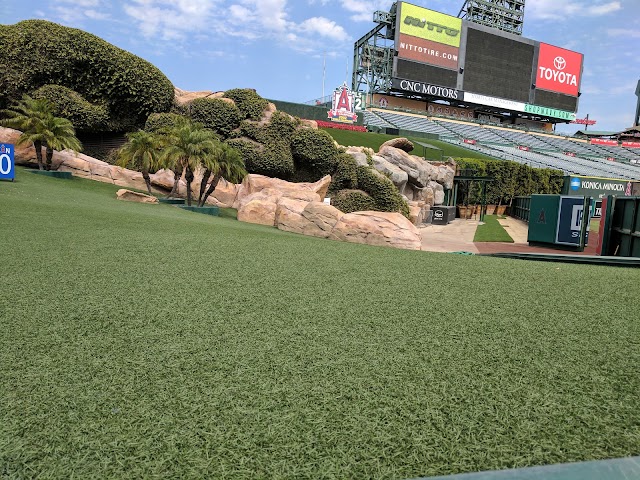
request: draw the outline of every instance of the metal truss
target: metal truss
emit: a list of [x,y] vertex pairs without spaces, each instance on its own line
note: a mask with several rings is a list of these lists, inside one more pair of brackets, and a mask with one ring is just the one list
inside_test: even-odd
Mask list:
[[522,35],[525,7],[525,0],[466,0],[457,16],[475,23],[487,26],[518,35]]

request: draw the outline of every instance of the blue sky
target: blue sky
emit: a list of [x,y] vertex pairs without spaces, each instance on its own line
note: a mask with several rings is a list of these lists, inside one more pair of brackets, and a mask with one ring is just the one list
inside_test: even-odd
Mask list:
[[[393,1],[385,0],[30,0],[0,0],[0,17],[5,25],[31,18],[42,18],[88,31],[151,62],[160,68],[176,86],[186,90],[224,90],[237,87],[254,87],[263,97],[304,103],[322,95],[323,58],[326,54],[326,94],[350,77],[354,41],[373,27],[372,14],[375,10],[388,10]],[[585,61],[578,118],[588,115],[598,121],[595,130],[618,130],[632,126],[636,103],[635,88],[640,76],[640,56],[636,53],[640,35],[640,0],[526,0],[524,36],[584,53]],[[453,15],[458,15],[463,0],[413,0],[411,3]],[[565,126],[561,131],[572,132],[581,127]]]

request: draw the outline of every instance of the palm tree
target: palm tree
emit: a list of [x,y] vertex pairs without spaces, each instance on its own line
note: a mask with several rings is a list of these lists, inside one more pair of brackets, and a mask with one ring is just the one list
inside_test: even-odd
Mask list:
[[[176,172],[176,181],[180,178],[177,172],[185,171],[185,179],[187,183],[187,205],[191,207],[192,199],[192,194],[191,187],[196,169],[206,161],[216,149],[217,145],[217,140],[214,133],[203,128],[201,124],[193,123],[188,122],[178,125],[169,132],[166,141],[167,145],[162,153],[161,160],[164,165]],[[174,186],[172,193],[176,190],[176,182]]]
[[69,149],[77,152],[82,149],[82,145],[75,135],[75,130],[72,123],[67,119],[51,115],[44,119],[42,126],[43,143],[45,144],[46,158],[46,170],[50,170],[51,168],[53,154],[55,149],[59,151]]
[[201,193],[199,206],[204,206],[209,196],[213,193],[221,178],[225,178],[228,182],[239,183],[247,174],[244,162],[239,152],[226,144],[222,143],[211,159],[214,166],[210,171],[209,176],[213,173],[214,177],[209,186],[204,196],[201,196],[209,177],[203,178],[203,182],[201,186]]
[[124,168],[130,167],[141,172],[147,187],[148,193],[151,194],[151,185],[149,172],[158,169],[160,164],[159,159],[160,151],[162,147],[161,139],[155,134],[141,130],[137,132],[127,134],[127,143],[122,146],[118,152],[117,160],[117,164]]
[[39,169],[43,171],[42,146],[45,139],[43,125],[46,119],[53,117],[53,110],[51,104],[45,99],[34,99],[26,95],[11,108],[2,111],[8,117],[0,122],[3,126],[20,130],[22,133],[18,140],[17,145],[21,145],[27,143],[33,144]]

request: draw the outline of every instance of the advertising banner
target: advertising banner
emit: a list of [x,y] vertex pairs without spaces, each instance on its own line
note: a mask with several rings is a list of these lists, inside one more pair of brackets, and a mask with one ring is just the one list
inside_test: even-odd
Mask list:
[[591,126],[595,125],[598,122],[595,120],[591,120],[587,118],[583,118],[585,119],[577,119],[569,123],[576,124]]
[[580,78],[582,70],[583,55],[579,53],[557,47],[540,42],[539,57],[536,78],[536,88],[577,97],[579,92]]
[[618,147],[618,142],[617,140],[605,139],[594,138],[590,140],[590,144],[595,145],[614,146]]
[[466,144],[476,145],[477,141],[474,139],[465,139],[462,141]]
[[632,142],[624,141],[626,142],[622,142],[622,147],[627,148],[640,148],[640,142]]
[[525,103],[483,95],[468,92],[464,92],[464,101],[467,102],[502,108],[506,110],[524,111],[525,107]]
[[14,157],[15,153],[13,144],[0,144],[0,180],[9,180],[13,181],[15,177],[15,168]]
[[518,146],[517,148],[522,151],[530,151],[530,147],[526,146]]
[[405,34],[400,34],[398,48],[398,57],[414,61],[438,66],[452,70],[458,70],[458,54],[459,50],[457,47],[453,47],[432,41],[410,36]]
[[575,157],[577,156],[575,152],[571,152],[567,151],[568,152],[564,152],[565,155],[571,157]]
[[557,118],[565,120],[571,120],[576,118],[576,114],[572,112],[560,110],[552,108],[529,104],[526,104],[524,112],[547,117]]
[[563,192],[566,195],[574,195],[594,197],[596,199],[601,199],[607,195],[626,196],[631,196],[633,189],[633,183],[626,180],[601,178],[595,177],[582,177],[575,176],[571,177],[565,177],[565,182]]
[[445,105],[433,103],[429,103],[427,107],[428,113],[435,116],[442,116],[453,117],[458,118],[462,120],[474,120],[474,111],[472,110]]
[[[560,208],[558,218],[556,241],[557,244],[571,245],[580,246],[580,239],[584,209],[584,197],[560,197]],[[585,245],[588,241],[588,232],[585,241]]]
[[442,86],[430,84],[422,82],[406,80],[397,78],[392,78],[392,88],[395,89],[409,92],[423,95],[427,95],[455,100],[462,100],[462,92],[455,89],[443,87]]
[[401,3],[400,18],[400,33],[442,44],[457,48],[460,48],[462,25],[461,19],[403,2]]

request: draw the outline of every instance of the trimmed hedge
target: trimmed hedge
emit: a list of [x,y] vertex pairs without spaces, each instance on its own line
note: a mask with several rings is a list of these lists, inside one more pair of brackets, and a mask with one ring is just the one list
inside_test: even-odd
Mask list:
[[264,111],[268,105],[268,101],[257,94],[256,90],[250,89],[232,89],[224,92],[224,98],[232,99],[235,103],[241,114],[241,119],[259,120],[262,118]]
[[142,127],[150,113],[168,112],[172,108],[174,97],[174,87],[165,75],[152,64],[89,33],[42,20],[26,20],[13,25],[0,25],[0,64],[8,68],[0,69],[0,108],[5,108],[25,94],[30,94],[46,85],[57,85],[65,87],[77,93],[92,104],[104,104],[109,114],[105,130],[116,131],[130,131]]
[[392,181],[371,167],[363,166],[358,166],[357,170],[358,188],[365,191],[373,198],[375,207],[374,210],[386,212],[401,212],[405,217],[409,218],[409,209],[408,205],[395,186]]
[[109,119],[109,113],[105,104],[93,104],[72,89],[58,85],[46,85],[36,90],[32,93],[32,97],[38,99],[47,99],[53,107],[54,115],[68,119],[74,126],[75,130],[86,131],[96,131],[105,127]]
[[261,144],[250,139],[246,138],[236,138],[226,141],[228,145],[238,150],[244,162],[248,172],[288,180],[294,173],[294,165],[289,146],[286,142],[280,141],[274,141],[267,144]]
[[337,167],[332,176],[332,181],[329,188],[329,192],[336,192],[347,189],[356,189],[358,184],[358,177],[357,170],[358,166],[354,158],[350,155],[342,152],[337,159]]
[[291,148],[296,167],[313,172],[317,172],[318,179],[327,174],[333,174],[337,168],[338,150],[332,137],[326,131],[309,129],[305,128],[299,130],[294,133],[291,139]]
[[210,129],[219,134],[224,138],[228,138],[231,132],[239,127],[241,120],[241,115],[239,109],[233,103],[217,98],[198,98],[188,104],[189,117],[194,121],[200,123],[206,128]]
[[182,115],[171,113],[155,113],[150,115],[146,121],[144,129],[149,132],[153,132],[155,133],[163,129],[171,128],[177,125],[180,120],[186,118]]
[[350,189],[346,190],[342,190],[336,194],[336,196],[332,198],[331,204],[339,210],[345,213],[350,213],[360,211],[369,211],[376,210],[376,206],[372,196],[361,190],[357,190]]

